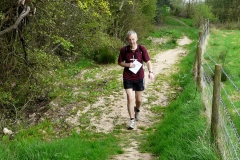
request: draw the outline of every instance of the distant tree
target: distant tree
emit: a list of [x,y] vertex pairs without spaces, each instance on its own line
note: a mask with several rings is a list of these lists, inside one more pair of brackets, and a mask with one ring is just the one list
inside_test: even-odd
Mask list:
[[210,5],[212,9],[213,13],[217,18],[218,16],[219,21],[223,23],[226,22],[238,22],[240,18],[240,9],[239,11],[240,5],[240,1],[238,0],[205,0],[206,4]]
[[157,0],[157,14],[155,18],[157,23],[159,24],[163,24],[165,20],[165,17],[170,14],[170,9],[174,10],[174,9],[173,5],[172,5],[170,0]]
[[113,0],[110,0],[111,11],[113,20],[113,24],[109,29],[109,33],[123,40],[124,40],[126,31],[132,29],[136,30],[139,34],[146,35],[146,32],[148,32],[150,27],[153,23],[156,15],[156,0],[138,0],[140,1],[134,0],[130,1],[126,0],[117,1]]
[[212,12],[211,11],[211,7],[210,7],[203,3],[196,3],[193,7],[193,13],[191,17],[193,20],[194,24],[195,25],[193,26],[200,27],[201,23],[203,19],[215,20],[215,18]]

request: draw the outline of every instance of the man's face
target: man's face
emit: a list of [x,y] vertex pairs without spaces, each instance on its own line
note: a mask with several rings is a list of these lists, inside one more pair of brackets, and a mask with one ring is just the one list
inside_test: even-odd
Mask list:
[[136,41],[137,43],[137,36],[134,34],[132,34],[128,36],[127,40],[130,46],[133,46],[137,44]]

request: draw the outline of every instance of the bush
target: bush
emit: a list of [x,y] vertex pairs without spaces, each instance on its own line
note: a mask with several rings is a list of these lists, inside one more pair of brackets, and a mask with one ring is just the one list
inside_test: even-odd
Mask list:
[[98,63],[102,64],[106,64],[115,63],[116,62],[116,58],[117,58],[116,54],[115,54],[111,51],[110,50],[108,47],[102,47],[104,48],[100,48],[95,54],[95,58],[94,60]]
[[216,21],[214,20],[216,19],[211,11],[211,8],[208,6],[204,4],[200,4],[196,5],[194,9],[194,13],[191,18],[192,18],[194,22],[194,26],[199,27],[200,27],[202,19],[205,18],[203,19],[208,19],[212,21]]
[[215,27],[222,30],[228,29],[226,30],[240,30],[240,24],[236,22],[228,22],[226,23],[215,23],[214,26]]

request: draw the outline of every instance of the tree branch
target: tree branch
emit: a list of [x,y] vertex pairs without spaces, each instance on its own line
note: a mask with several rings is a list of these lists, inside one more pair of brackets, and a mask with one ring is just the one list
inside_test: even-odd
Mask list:
[[119,8],[119,11],[121,11],[124,4],[125,0],[122,0],[121,4]]
[[27,9],[22,11],[22,12],[14,24],[11,26],[2,31],[0,31],[0,36],[2,36],[2,35],[7,33],[14,29],[18,29],[17,28],[19,24],[22,20],[24,17],[28,15],[30,11],[30,7],[28,6],[27,5]]

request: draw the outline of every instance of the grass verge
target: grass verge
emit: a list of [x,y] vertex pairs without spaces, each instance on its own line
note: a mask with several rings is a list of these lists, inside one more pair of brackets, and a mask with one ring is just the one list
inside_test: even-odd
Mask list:
[[[172,101],[167,108],[159,106],[152,107],[154,111],[159,113],[164,112],[164,119],[153,127],[149,129],[148,137],[146,135],[146,140],[141,146],[144,151],[151,152],[153,153],[162,160],[170,160],[179,159],[183,160],[187,159],[189,160],[204,159],[208,159],[215,160],[219,159],[215,148],[211,145],[210,132],[210,125],[204,112],[205,112],[204,108],[202,104],[201,95],[198,91],[196,93],[196,85],[193,79],[192,70],[193,63],[196,50],[196,41],[188,46],[189,54],[181,60],[177,67],[179,70],[179,72],[170,76],[170,81],[172,86],[179,87],[183,89],[183,91],[177,95],[176,94],[175,100]],[[189,29],[189,32],[184,31],[180,28],[173,27],[174,35],[186,35],[189,37],[194,37],[191,39],[197,39],[197,30]],[[167,31],[159,31],[162,33],[171,33],[170,26]]]
[[[196,89],[196,86],[191,73],[191,68],[193,61],[193,49],[189,55],[182,60],[179,66],[180,71],[176,74],[171,77],[174,84],[172,85],[178,85],[184,90],[177,97],[175,101],[172,101],[168,107],[164,109],[164,119],[160,124],[156,124],[151,130],[147,138],[147,142],[143,144],[144,148],[160,157],[159,159],[163,160],[178,159],[218,159],[217,154],[214,149],[211,145],[210,138],[210,131],[209,124],[205,115],[203,106],[201,100],[201,96],[199,92],[195,93]],[[156,111],[163,112],[159,108],[154,110]]]
[[16,160],[28,160],[26,159],[37,160],[47,159],[56,160],[63,160],[70,159],[68,160],[86,159],[90,160],[103,159],[107,159],[111,155],[119,153],[123,153],[121,149],[118,145],[118,140],[114,136],[100,133],[96,133],[84,132],[85,133],[77,134],[75,133],[68,137],[67,138],[57,139],[49,142],[40,140],[35,138],[29,138],[18,140],[17,139],[9,143],[9,141],[4,141],[6,142],[0,144],[0,155],[1,159]]

